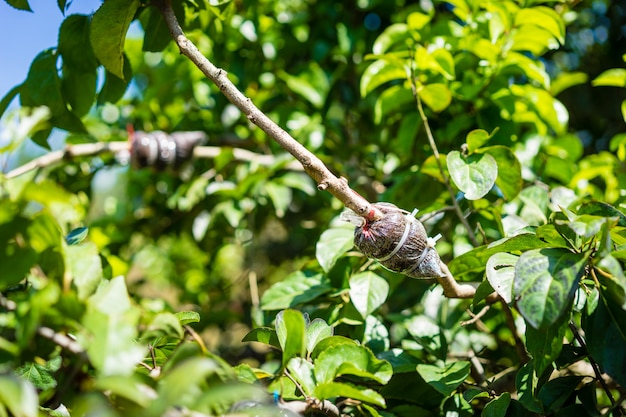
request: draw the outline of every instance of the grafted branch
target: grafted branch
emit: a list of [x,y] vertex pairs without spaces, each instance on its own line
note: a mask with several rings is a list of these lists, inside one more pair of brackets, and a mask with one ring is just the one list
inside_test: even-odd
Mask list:
[[[251,99],[247,97],[228,79],[226,71],[216,66],[203,55],[193,43],[185,35],[176,17],[169,0],[155,0],[155,5],[159,8],[170,31],[181,53],[191,60],[221,91],[227,99],[246,115],[249,120],[260,128],[283,148],[295,157],[302,165],[305,171],[310,176],[317,182],[319,190],[326,190],[341,201],[345,206],[361,216],[369,220],[375,220],[381,218],[383,214],[357,193],[350,188],[346,179],[338,177],[331,173],[321,160],[308,150],[255,106]],[[445,273],[445,277],[437,277],[437,281],[443,286],[445,296],[451,298],[473,298],[476,289],[470,285],[457,283],[447,267],[442,263],[442,269]]]

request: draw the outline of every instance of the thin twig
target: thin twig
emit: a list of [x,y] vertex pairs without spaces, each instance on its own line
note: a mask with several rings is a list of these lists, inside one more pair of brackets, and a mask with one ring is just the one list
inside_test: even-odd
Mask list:
[[382,217],[382,213],[361,196],[349,187],[346,179],[335,176],[324,164],[323,162],[274,122],[265,114],[228,79],[226,71],[217,67],[202,54],[198,49],[185,35],[176,17],[169,0],[158,0],[154,2],[159,7],[172,36],[179,48],[181,53],[190,59],[203,73],[209,79],[220,88],[223,95],[233,104],[246,115],[249,121],[256,125],[284,149],[295,157],[302,165],[306,173],[316,181],[319,190],[326,190],[341,201],[345,206],[361,216],[369,220],[374,220]]
[[[610,401],[612,406],[615,406],[615,400],[603,377],[598,364],[591,355],[588,355],[588,359],[591,365],[597,380],[599,381],[602,387]],[[585,342],[574,323],[570,322],[569,326],[575,338],[582,348],[587,349]]]
[[478,321],[487,313],[491,306],[489,305],[485,305],[479,312],[475,314],[468,309],[467,311],[468,313],[471,317],[471,319],[466,321],[461,322],[460,325],[464,327],[470,324],[476,323]]
[[[52,166],[68,159],[85,156],[93,156],[105,153],[111,153],[128,152],[130,149],[130,142],[120,141],[118,142],[102,142],[86,144],[78,144],[68,145],[62,150],[54,151],[41,156],[32,160],[27,163],[12,170],[5,174],[5,178],[10,179],[24,174],[33,170]],[[268,166],[274,165],[281,160],[273,155],[258,154],[245,149],[237,148],[230,148],[235,161],[258,163],[259,165]],[[193,151],[193,158],[213,159],[218,157],[226,148],[213,146],[196,146]],[[293,160],[285,163],[284,168],[289,170],[298,171],[303,171],[303,166]]]
[[8,172],[5,176],[7,178],[13,178],[21,175],[33,170],[54,165],[66,159],[82,156],[95,155],[107,152],[115,153],[129,150],[129,142],[99,142],[95,143],[68,145],[62,150],[50,152]]
[[459,219],[467,230],[469,239],[473,246],[478,246],[479,244],[473,231],[461,209],[456,199],[455,193],[446,174],[443,166],[440,160],[440,155],[426,115],[423,108],[422,102],[419,96],[415,79],[414,70],[414,63],[413,52],[411,51],[410,61],[411,63],[409,73],[411,88],[417,107],[421,119],[424,125],[425,131],[439,170],[449,194],[456,213]]

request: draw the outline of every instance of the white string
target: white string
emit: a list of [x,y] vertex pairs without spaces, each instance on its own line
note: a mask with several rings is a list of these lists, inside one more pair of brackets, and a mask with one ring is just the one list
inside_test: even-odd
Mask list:
[[395,255],[399,251],[406,241],[408,237],[410,230],[412,226],[415,221],[415,216],[419,210],[415,208],[409,215],[407,211],[406,217],[407,221],[402,237],[395,247],[389,254],[382,258],[376,259],[380,262],[383,262],[389,259]]

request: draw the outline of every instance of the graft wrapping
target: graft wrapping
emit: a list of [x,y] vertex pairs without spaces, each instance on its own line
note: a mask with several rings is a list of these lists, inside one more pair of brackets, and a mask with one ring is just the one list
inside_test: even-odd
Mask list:
[[413,214],[407,212],[390,203],[376,203],[372,205],[382,212],[382,218],[369,221],[348,210],[342,213],[342,219],[355,225],[354,244],[360,251],[368,257],[376,260],[387,269],[418,279],[435,278],[445,276],[440,267],[440,258],[434,247],[435,240],[428,237],[425,229],[421,222],[415,218]]

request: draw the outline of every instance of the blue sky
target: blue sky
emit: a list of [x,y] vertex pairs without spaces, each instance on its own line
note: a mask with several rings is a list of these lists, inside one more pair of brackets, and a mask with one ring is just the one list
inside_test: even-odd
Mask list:
[[[14,9],[3,0],[0,1],[0,97],[4,96],[10,89],[24,80],[31,62],[38,53],[45,49],[56,46],[59,27],[64,18],[57,5],[57,0],[29,0],[33,13]],[[77,14],[92,14],[99,6],[102,0],[76,0],[71,3],[66,15]]]

